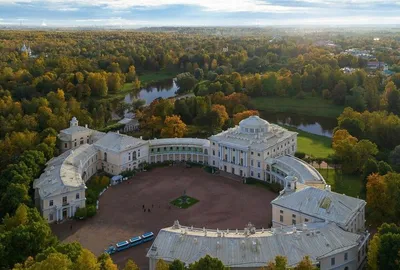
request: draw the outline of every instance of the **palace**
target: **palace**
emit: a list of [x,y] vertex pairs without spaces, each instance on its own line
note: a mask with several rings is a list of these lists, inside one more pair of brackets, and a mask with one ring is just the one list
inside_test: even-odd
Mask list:
[[309,164],[293,156],[297,149],[297,133],[289,131],[277,125],[271,124],[257,116],[252,116],[239,122],[239,125],[205,139],[189,138],[175,138],[144,140],[115,132],[103,133],[78,124],[78,120],[74,117],[70,123],[70,127],[61,131],[59,135],[61,155],[50,160],[43,174],[34,181],[35,201],[43,217],[50,223],[73,217],[77,209],[85,206],[86,181],[100,170],[116,176],[127,170],[141,169],[146,163],[157,163],[167,161],[188,161],[208,165],[218,170],[245,178],[252,178],[262,181],[279,183],[283,188],[278,197],[272,201],[272,228],[268,230],[257,230],[253,227],[237,232],[207,230],[182,227],[178,224],[161,230],[147,255],[150,261],[150,269],[155,269],[155,261],[161,258],[168,262],[178,259],[189,264],[208,254],[222,260],[225,265],[237,269],[254,269],[265,265],[277,255],[287,256],[290,266],[296,265],[305,255],[309,255],[312,261],[323,269],[342,269],[347,270],[360,268],[364,262],[369,234],[365,229],[365,201],[333,192],[318,171]]

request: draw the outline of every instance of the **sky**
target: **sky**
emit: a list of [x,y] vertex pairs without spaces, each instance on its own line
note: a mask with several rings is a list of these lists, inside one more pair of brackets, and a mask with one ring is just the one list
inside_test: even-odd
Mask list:
[[147,26],[257,26],[286,25],[377,25],[400,24],[400,0],[196,0],[60,0],[0,0],[0,26],[31,26],[58,27],[62,26],[75,27],[109,26],[127,28],[131,28]]

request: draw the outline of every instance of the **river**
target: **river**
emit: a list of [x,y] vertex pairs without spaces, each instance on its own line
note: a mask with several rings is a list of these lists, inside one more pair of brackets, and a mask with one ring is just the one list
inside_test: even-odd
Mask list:
[[141,99],[146,101],[145,105],[149,105],[153,101],[158,98],[167,98],[174,97],[178,88],[175,79],[167,79],[150,84],[146,86],[148,87],[143,88],[137,93],[131,93],[127,94],[124,98],[125,103],[131,104],[133,99]]
[[275,112],[261,111],[259,116],[271,123],[275,123],[281,125],[285,125],[293,127],[306,132],[331,138],[333,133],[333,129],[337,126],[337,120],[332,118],[321,117],[315,116],[306,116],[293,113],[279,113]]

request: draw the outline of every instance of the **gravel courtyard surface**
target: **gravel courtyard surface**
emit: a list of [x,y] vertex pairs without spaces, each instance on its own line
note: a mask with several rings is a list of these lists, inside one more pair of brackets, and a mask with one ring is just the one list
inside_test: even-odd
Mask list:
[[[257,228],[267,228],[272,218],[271,207],[270,203],[277,195],[264,188],[243,184],[237,181],[208,173],[200,168],[186,168],[179,166],[160,168],[140,173],[133,178],[119,185],[109,188],[100,198],[99,211],[96,216],[84,221],[69,221],[52,226],[54,233],[64,242],[79,241],[83,246],[98,255],[111,244],[151,231],[157,234],[161,228],[172,226],[175,219],[179,220],[180,224],[188,226],[225,229],[243,229],[248,222],[252,222]],[[145,256],[152,242],[146,243],[112,255],[113,261],[122,267],[129,258],[134,260],[142,270],[148,269],[148,260]],[[182,195],[185,190],[187,195],[195,198],[200,201],[187,209],[180,209],[168,203]],[[143,205],[152,212],[143,211]]]

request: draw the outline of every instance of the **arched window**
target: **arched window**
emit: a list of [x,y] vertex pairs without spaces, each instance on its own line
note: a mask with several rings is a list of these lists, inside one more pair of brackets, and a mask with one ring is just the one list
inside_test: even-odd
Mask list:
[[133,151],[132,157],[133,155],[133,160],[136,160],[136,151]]
[[82,145],[84,142],[84,140],[82,136],[80,139],[80,144]]
[[349,268],[347,266],[343,269],[345,270],[349,270]]

